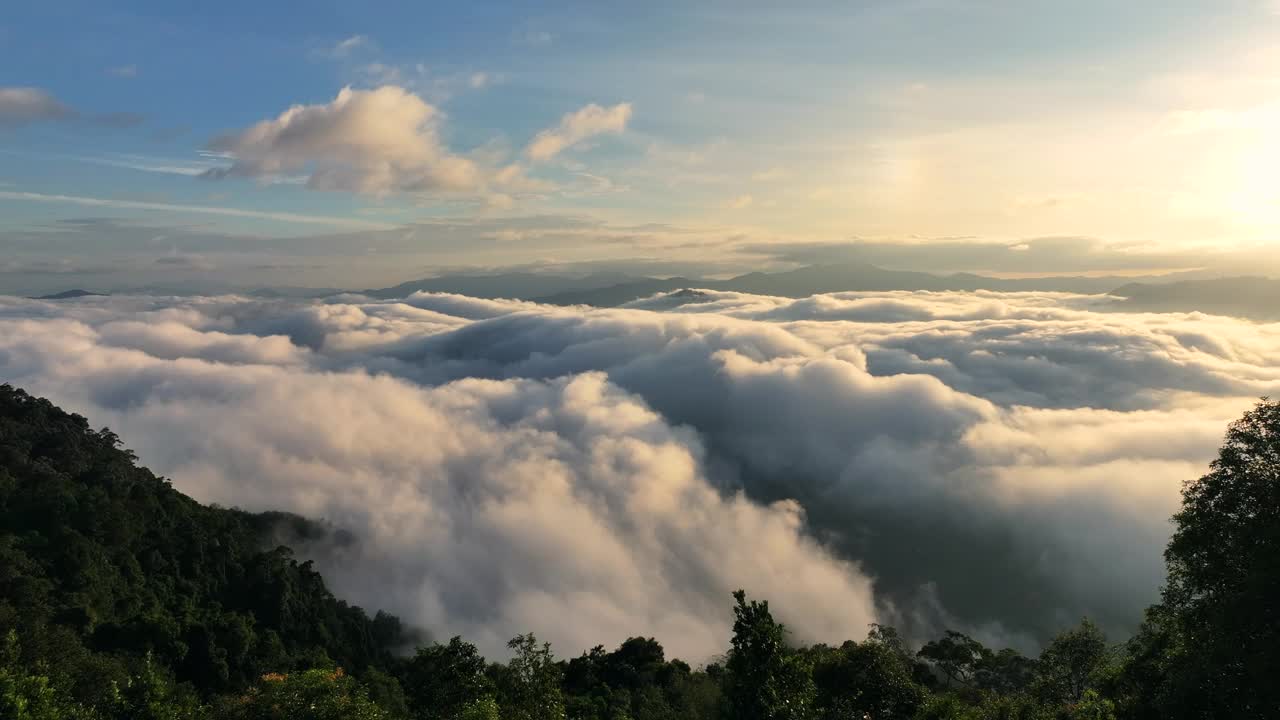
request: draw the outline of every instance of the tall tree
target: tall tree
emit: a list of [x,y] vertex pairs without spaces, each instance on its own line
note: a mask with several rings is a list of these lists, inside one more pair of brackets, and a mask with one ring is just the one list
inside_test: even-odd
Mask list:
[[448,720],[458,717],[466,707],[493,696],[495,690],[493,682],[486,674],[487,664],[474,645],[463,641],[460,637],[454,637],[446,644],[434,644],[418,648],[414,657],[406,663],[402,676],[404,689],[414,718],[422,720]]
[[507,645],[516,653],[499,675],[498,689],[502,720],[562,720],[566,714],[560,685],[563,671],[555,659],[549,643],[539,644],[533,633],[514,637]]
[[816,691],[809,666],[804,658],[786,646],[786,628],[772,618],[767,601],[747,601],[744,590],[734,592],[735,606],[734,634],[725,669],[725,695],[728,717],[737,720],[802,720],[813,716]]
[[1066,704],[1077,704],[1094,685],[1097,673],[1107,658],[1108,648],[1105,635],[1098,626],[1086,617],[1078,627],[1059,633],[1042,652],[1038,664],[1038,693],[1046,700]]
[[1264,399],[1229,428],[1224,445],[1205,476],[1184,486],[1182,510],[1174,516],[1176,528],[1166,552],[1169,575],[1162,601],[1175,622],[1173,631],[1183,636],[1170,644],[1182,649],[1184,669],[1194,674],[1201,696],[1224,717],[1280,717],[1280,684],[1275,681],[1280,643],[1280,403]]
[[977,686],[981,689],[1001,693],[1012,693],[1024,690],[1032,684],[1037,672],[1037,661],[1024,656],[1013,648],[1005,648],[984,658],[977,670],[975,678]]
[[818,693],[817,702],[821,717],[827,720],[870,717],[879,720],[906,720],[913,717],[924,699],[925,689],[914,682],[909,661],[895,646],[872,637],[861,643],[847,641],[840,648],[817,653],[813,674]]
[[947,630],[943,638],[926,643],[917,655],[931,662],[943,676],[948,689],[956,684],[967,687],[972,686],[980,667],[991,655],[991,651],[974,639],[960,632]]

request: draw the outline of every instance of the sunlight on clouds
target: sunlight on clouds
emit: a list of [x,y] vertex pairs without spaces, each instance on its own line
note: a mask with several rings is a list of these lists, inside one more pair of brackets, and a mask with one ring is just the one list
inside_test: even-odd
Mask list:
[[592,103],[574,112],[564,115],[556,127],[541,131],[526,148],[525,153],[532,161],[546,161],[567,149],[591,137],[603,134],[619,134],[625,130],[632,113],[631,103],[620,103],[608,108]]
[[[270,180],[288,174],[301,175],[310,189],[378,195],[405,193],[423,196],[448,195],[480,198],[484,207],[504,209],[514,206],[513,194],[542,192],[555,188],[551,183],[528,176],[526,166],[505,160],[502,151],[483,147],[467,155],[453,151],[441,140],[441,110],[401,86],[383,85],[371,91],[344,87],[330,104],[292,106],[277,117],[214,139],[208,150],[223,154],[232,164],[202,172],[205,177],[222,178],[237,176]],[[557,126],[538,133],[524,151],[530,161],[546,161],[594,136],[623,133],[632,112],[629,102],[606,108],[592,104],[565,115]],[[487,73],[472,73],[466,81],[473,88],[482,88],[494,81]],[[584,172],[580,177],[599,178]]]
[[439,111],[416,96],[392,85],[368,91],[344,88],[329,105],[293,106],[274,119],[264,121],[242,131],[217,138],[209,149],[233,155],[234,163],[218,174],[256,177],[309,171],[308,185],[320,189],[375,193],[397,190],[418,191],[477,191],[483,186],[482,169],[469,159],[449,152],[442,146],[438,136]]

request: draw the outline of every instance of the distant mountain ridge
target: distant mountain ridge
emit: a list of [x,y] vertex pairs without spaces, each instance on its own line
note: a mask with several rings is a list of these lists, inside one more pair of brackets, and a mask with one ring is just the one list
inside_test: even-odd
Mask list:
[[798,298],[823,293],[858,291],[872,292],[883,291],[1054,291],[1093,294],[1109,292],[1120,284],[1135,281],[1134,277],[1102,277],[1060,276],[1029,278],[999,278],[967,273],[941,275],[925,272],[890,270],[863,263],[847,263],[835,265],[808,266],[793,270],[773,273],[753,272],[725,280],[701,280],[682,278],[661,279],[647,278],[608,287],[558,293],[532,299],[551,304],[569,305],[614,306],[659,293],[691,287]]
[[[247,294],[267,298],[321,298],[353,292],[381,299],[403,298],[418,291],[448,293],[491,299],[502,298],[535,301],[548,304],[614,307],[657,294],[692,288],[800,298],[822,293],[847,292],[926,291],[1063,292],[1116,295],[1112,309],[1139,311],[1191,311],[1235,315],[1258,320],[1280,320],[1280,279],[1261,277],[1205,278],[1195,270],[1156,276],[1057,276],[1002,278],[966,272],[947,274],[886,269],[863,262],[807,266],[782,272],[753,272],[722,280],[682,276],[663,278],[631,275],[621,272],[604,272],[585,275],[554,274],[525,271],[503,273],[450,275],[409,281],[390,287],[355,291],[332,288],[264,288]],[[32,298],[40,300],[61,300],[107,295],[78,288]]]
[[528,272],[512,272],[497,274],[449,275],[410,281],[386,288],[366,290],[361,293],[378,299],[405,297],[415,292],[438,292],[460,294],[472,297],[491,299],[495,298],[528,299],[561,293],[599,289],[653,278],[641,278],[623,273],[596,273],[584,276],[559,275]]
[[[474,297],[531,300],[550,304],[612,307],[659,293],[688,288],[698,288],[793,297],[806,297],[813,294],[848,291],[976,291],[1056,291],[1095,294],[1108,292],[1120,285],[1149,279],[1130,276],[1093,277],[1079,276],[1059,276],[1028,278],[999,278],[970,273],[938,274],[915,271],[890,270],[863,262],[808,266],[782,272],[752,272],[724,280],[683,277],[662,278],[633,276],[622,273],[599,273],[583,276],[519,272],[484,275],[455,275],[411,281],[387,288],[365,290],[363,294],[379,298],[405,297],[419,291],[455,293]],[[1166,282],[1178,276],[1159,276]]]
[[30,299],[43,300],[53,300],[72,299],[81,297],[98,296],[105,296],[105,293],[97,293],[88,291],[81,289],[71,289],[62,292],[34,297]]
[[1244,276],[1201,280],[1186,280],[1164,284],[1130,283],[1115,289],[1111,294],[1121,298],[1116,304],[1117,309],[1139,311],[1168,312],[1185,312],[1198,311],[1207,313],[1233,315],[1263,321],[1280,321],[1280,279]]

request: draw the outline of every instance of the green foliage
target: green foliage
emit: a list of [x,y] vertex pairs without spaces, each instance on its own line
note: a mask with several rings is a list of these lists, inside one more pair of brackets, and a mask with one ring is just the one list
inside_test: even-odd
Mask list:
[[486,675],[487,663],[474,646],[455,636],[448,644],[435,644],[419,648],[413,658],[406,663],[402,672],[403,683],[413,718],[424,720],[447,720],[461,716],[466,708],[480,706],[481,701],[492,699],[495,689],[493,681]]
[[45,718],[64,718],[70,720],[200,720],[207,717],[206,709],[189,691],[175,686],[168,674],[152,662],[150,656],[144,659],[137,673],[129,677],[123,684],[111,683],[95,704],[87,705],[71,698],[65,687],[57,687],[49,675],[34,673],[21,667],[19,643],[15,632],[9,632],[0,651],[0,718],[38,720]]
[[848,641],[838,649],[821,649],[814,653],[813,676],[817,692],[818,716],[828,720],[869,717],[891,720],[912,718],[925,698],[925,689],[914,681],[908,659],[892,642],[885,642],[873,637],[862,643]]
[[990,656],[990,651],[978,642],[963,633],[947,630],[943,638],[925,644],[918,653],[918,656],[931,662],[943,676],[946,687],[950,688],[957,685],[971,687],[975,684],[976,677],[983,664]]
[[66,720],[72,718],[86,718],[90,717],[84,709],[57,693],[46,676],[17,672],[4,668],[0,673],[0,717],[10,720]]
[[539,644],[533,634],[515,636],[507,645],[515,654],[511,661],[497,673],[498,697],[502,720],[560,720],[566,716],[564,702],[560,686],[562,670],[555,660],[549,644]]
[[1169,576],[1163,597],[1165,642],[1173,656],[1166,659],[1166,669],[1180,674],[1180,684],[1194,683],[1203,705],[1230,717],[1280,717],[1280,684],[1275,681],[1277,650],[1280,646],[1280,510],[1280,403],[1265,399],[1228,428],[1226,440],[1208,474],[1184,487],[1182,510],[1174,516],[1176,528],[1166,552]]
[[490,695],[468,703],[461,707],[455,716],[456,720],[500,720],[501,715],[499,707],[495,698]]
[[7,720],[88,720],[92,717],[85,708],[71,701],[54,688],[48,676],[31,672],[20,667],[21,662],[17,635],[11,629],[0,642],[0,718]]
[[100,707],[99,712],[103,717],[121,720],[198,720],[207,717],[207,710],[189,690],[175,685],[167,670],[156,665],[149,653],[144,659],[140,669],[121,687],[117,687],[114,702]]
[[941,693],[930,696],[912,720],[1068,720],[1068,709],[1064,707],[1058,712],[1021,693],[1006,694],[983,692],[975,696],[963,696],[958,693]]
[[371,668],[360,678],[367,691],[370,699],[386,711],[390,720],[407,720],[411,717],[407,697],[399,680],[393,675],[377,668]]
[[[281,516],[256,516],[238,511],[201,506],[143,468],[110,431],[92,431],[85,420],[8,386],[0,386],[0,631],[17,630],[23,637],[26,662],[55,661],[63,668],[94,665],[89,656],[153,658],[154,663],[205,694],[239,689],[264,672],[334,661],[359,670],[392,662],[391,648],[404,640],[397,620],[383,616],[374,619],[333,597],[309,563],[296,563],[289,548],[268,546],[268,532]],[[99,684],[76,677],[72,689],[81,700],[100,702],[110,681],[123,682],[119,666]]]
[[736,602],[732,644],[727,659],[724,678],[726,707],[729,717],[739,720],[799,720],[814,717],[816,692],[808,659],[786,646],[786,628],[772,618],[767,601],[747,601],[744,590],[733,593]]
[[563,684],[567,715],[575,720],[611,720],[617,718],[641,720],[712,718],[717,712],[718,686],[705,673],[692,671],[688,665],[680,661],[667,661],[662,646],[653,638],[630,638],[614,651],[606,652],[603,647],[597,647],[566,663]]
[[1115,709],[1115,703],[1109,699],[1103,698],[1092,688],[1083,693],[1080,700],[1070,706],[1067,715],[1070,720],[1116,720]]
[[1063,632],[1056,636],[1040,655],[1036,685],[1037,694],[1049,702],[1064,704],[1078,703],[1099,680],[1098,673],[1103,669],[1108,656],[1108,647],[1105,635],[1098,626],[1087,618],[1077,627]]
[[386,712],[370,700],[365,689],[340,669],[330,670],[314,669],[290,674],[267,674],[248,692],[241,696],[223,701],[217,716],[229,720],[386,720]]
[[1000,694],[1018,693],[1030,688],[1040,670],[1037,661],[1026,657],[1017,651],[1010,648],[1006,648],[994,653],[986,653],[975,674],[975,683],[980,689]]
[[1149,609],[1138,633],[1126,643],[1118,666],[1107,680],[1107,695],[1117,700],[1119,716],[1136,720],[1154,720],[1207,717],[1212,713],[1205,697],[1198,689],[1208,684],[1203,674],[1211,669],[1202,667],[1194,662],[1195,654],[1187,644],[1187,636],[1181,632],[1177,618],[1162,604]]

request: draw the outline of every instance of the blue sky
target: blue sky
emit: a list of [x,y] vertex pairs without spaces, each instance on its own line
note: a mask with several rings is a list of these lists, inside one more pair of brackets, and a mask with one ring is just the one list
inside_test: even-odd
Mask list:
[[[1266,0],[1216,2],[998,2],[994,0],[863,1],[837,3],[305,3],[48,2],[15,4],[0,21],[0,248],[10,257],[0,274],[132,257],[145,234],[151,252],[199,256],[193,268],[244,268],[220,252],[268,253],[243,239],[272,240],[272,256],[314,255],[316,246],[378,250],[391,232],[398,260],[342,261],[354,283],[439,267],[679,259],[686,267],[720,265],[726,271],[771,259],[736,251],[741,244],[907,242],[960,237],[1012,247],[1040,237],[1076,237],[1138,252],[1267,248],[1280,222],[1279,144],[1269,137],[1280,106],[1280,4]],[[313,107],[304,143],[297,125],[266,143],[249,135],[296,105]],[[344,276],[332,262],[328,271],[288,279],[342,283]],[[549,132],[555,151],[535,158],[532,144]],[[347,244],[306,242],[306,237],[350,233]],[[477,238],[472,245],[445,240],[441,227]],[[66,220],[104,219],[92,234]],[[355,93],[340,112],[342,89]]]

